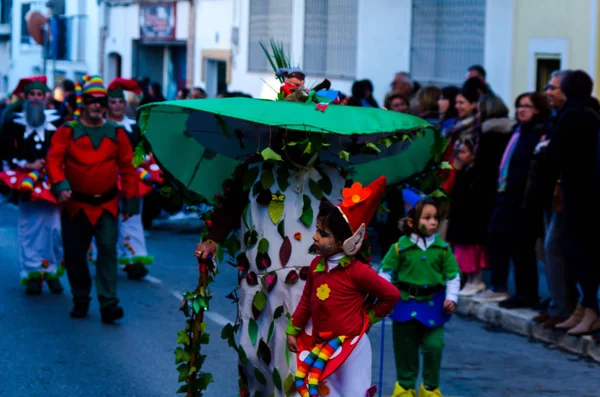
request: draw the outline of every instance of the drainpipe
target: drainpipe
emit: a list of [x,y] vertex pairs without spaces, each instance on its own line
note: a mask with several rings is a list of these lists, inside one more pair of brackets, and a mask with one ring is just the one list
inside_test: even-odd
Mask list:
[[105,56],[106,42],[108,34],[109,28],[109,6],[105,0],[98,0],[98,4],[100,9],[100,24],[99,31],[100,29],[99,40],[99,53],[98,57],[99,63],[98,67],[99,75],[104,77],[105,67]]
[[195,49],[195,32],[196,10],[196,0],[189,0],[190,6],[189,16],[188,31],[187,43],[186,56],[186,85],[190,90],[194,85],[194,71]]

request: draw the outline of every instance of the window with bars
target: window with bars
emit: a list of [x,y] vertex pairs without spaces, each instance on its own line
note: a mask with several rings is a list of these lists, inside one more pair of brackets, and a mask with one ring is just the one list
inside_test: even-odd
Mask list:
[[283,43],[286,54],[289,54],[291,40],[292,22],[292,0],[250,0],[249,23],[249,40],[248,71],[266,72],[273,71],[259,44],[262,42],[268,47],[270,39]]
[[311,75],[324,76],[339,78],[354,79],[356,74],[358,6],[358,0],[305,0],[304,51],[303,68],[306,73]]
[[467,68],[474,64],[483,64],[484,56],[485,22],[485,6],[486,0],[414,0],[412,10],[411,56],[410,63],[412,77],[422,84],[434,84],[439,85],[460,84],[464,82]]

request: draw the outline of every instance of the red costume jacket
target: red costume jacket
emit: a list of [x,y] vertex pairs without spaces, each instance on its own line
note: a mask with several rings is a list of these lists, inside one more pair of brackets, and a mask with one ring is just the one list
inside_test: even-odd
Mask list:
[[301,299],[291,319],[291,325],[285,333],[298,335],[304,328],[311,317],[313,324],[313,336],[317,343],[327,342],[333,338],[343,335],[350,337],[359,335],[363,327],[365,316],[365,299],[368,293],[378,299],[369,312],[372,321],[384,317],[391,311],[400,298],[400,291],[390,283],[382,278],[368,265],[358,260],[345,258],[334,268],[328,272],[325,260],[321,256],[317,256],[310,265],[309,272]]
[[[61,191],[70,190],[92,196],[104,194],[116,188],[119,173],[121,177],[122,191],[125,201],[123,212],[131,214],[139,214],[138,174],[132,163],[133,151],[126,132],[122,127],[109,121],[100,127],[87,127],[76,121],[65,124],[58,129],[52,138],[46,161],[46,169],[52,185],[51,189],[57,198]],[[71,218],[82,209],[90,221],[94,225],[105,209],[116,217],[120,206],[117,196],[102,204],[96,205],[70,200],[66,203],[65,208]]]

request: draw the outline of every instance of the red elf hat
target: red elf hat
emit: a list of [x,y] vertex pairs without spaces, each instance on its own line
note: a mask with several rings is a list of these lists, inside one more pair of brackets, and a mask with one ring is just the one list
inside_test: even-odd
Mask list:
[[[47,77],[43,75],[39,76],[36,76],[28,77],[20,79],[18,84],[14,90],[12,91],[12,95],[16,96],[21,94],[25,92],[25,88],[30,84],[34,82],[38,82],[44,85],[45,87],[47,84]],[[45,91],[49,90],[48,89],[47,86]]]
[[112,98],[124,97],[123,91],[129,91],[133,92],[139,96],[142,92],[140,87],[136,80],[132,79],[127,79],[118,77],[111,81],[108,86],[108,96]]
[[387,180],[385,176],[381,176],[364,188],[361,183],[355,183],[349,188],[342,189],[343,202],[337,207],[350,227],[353,236],[346,240],[343,245],[344,253],[350,256],[355,255],[360,249],[366,233],[366,228],[374,215],[383,196]]

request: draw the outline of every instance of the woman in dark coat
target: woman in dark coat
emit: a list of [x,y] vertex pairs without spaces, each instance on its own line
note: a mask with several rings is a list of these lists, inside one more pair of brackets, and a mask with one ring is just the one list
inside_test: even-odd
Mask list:
[[[539,301],[537,263],[535,252],[536,239],[541,234],[541,219],[536,219],[537,212],[527,209],[524,205],[525,193],[528,177],[528,170],[534,154],[535,147],[546,130],[546,123],[550,113],[550,109],[546,99],[541,93],[530,93],[521,96],[517,108],[519,121],[509,142],[504,151],[499,168],[496,203],[490,222],[490,232],[489,255],[492,278],[492,288],[481,295],[478,300],[489,301],[502,301],[499,306],[510,309],[536,306]],[[515,266],[516,294],[508,299],[507,288],[511,258]]]

